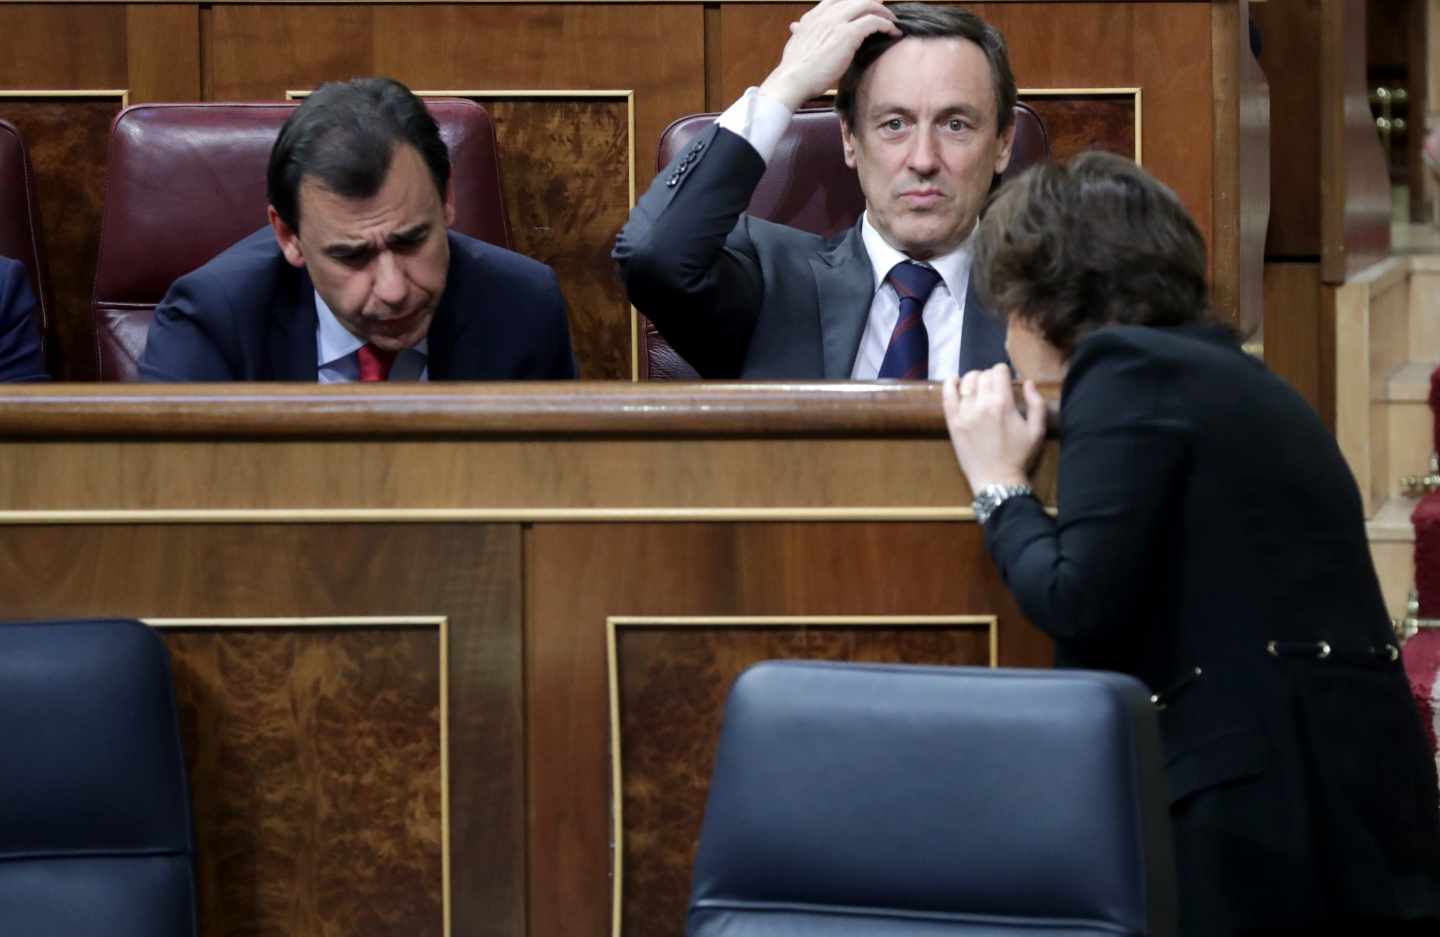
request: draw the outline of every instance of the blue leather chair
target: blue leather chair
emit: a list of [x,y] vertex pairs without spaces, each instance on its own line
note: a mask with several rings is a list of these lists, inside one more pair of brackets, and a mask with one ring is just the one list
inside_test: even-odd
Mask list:
[[1110,673],[836,664],[796,661],[763,663],[741,674],[729,697],[695,868],[687,932],[692,937],[946,937],[1175,935],[1175,881],[1158,724],[1147,690],[1134,679]]
[[156,635],[138,621],[107,620],[40,623],[0,623],[0,933],[29,937],[192,937],[196,932],[197,909],[190,802],[167,652]]

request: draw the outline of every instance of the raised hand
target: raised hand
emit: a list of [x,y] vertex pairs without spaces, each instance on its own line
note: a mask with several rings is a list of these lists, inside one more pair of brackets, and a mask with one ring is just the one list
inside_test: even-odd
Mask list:
[[1027,481],[1027,471],[1045,440],[1046,404],[1032,381],[1025,381],[1023,388],[1027,412],[1022,416],[1015,404],[1009,368],[1003,362],[986,371],[973,371],[944,383],[943,400],[947,426],[956,455],[973,491],[990,484],[1020,485]]
[[781,61],[761,85],[761,92],[793,110],[834,86],[867,36],[877,32],[901,35],[894,23],[895,15],[878,0],[823,0],[790,26],[791,36],[784,49]]

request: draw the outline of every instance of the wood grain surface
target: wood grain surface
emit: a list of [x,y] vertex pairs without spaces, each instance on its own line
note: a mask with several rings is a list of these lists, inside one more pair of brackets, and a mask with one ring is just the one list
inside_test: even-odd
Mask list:
[[802,615],[793,624],[750,626],[742,617],[729,623],[702,623],[686,626],[617,625],[616,640],[623,816],[622,849],[615,859],[623,875],[621,932],[627,937],[673,937],[684,930],[693,866],[726,699],[732,682],[745,668],[767,659],[800,659],[990,667],[989,624],[806,624]]
[[[439,641],[435,629],[335,629],[295,628],[170,633],[193,778],[205,934],[407,935],[440,933],[439,720]],[[0,541],[0,590],[13,617],[125,616],[163,618],[444,616],[447,620],[453,934],[525,935],[523,726],[521,719],[520,534],[514,525],[93,524],[11,527]]]
[[605,98],[500,98],[476,96],[495,119],[504,191],[514,250],[550,265],[559,277],[568,305],[574,348],[582,379],[628,380],[631,370],[630,307],[609,250],[615,234],[626,221],[630,206],[630,100],[622,95]]
[[1320,0],[1293,0],[1287,3],[1256,3],[1250,8],[1263,40],[1261,63],[1266,72],[1271,104],[1271,211],[1266,240],[1267,257],[1294,262],[1319,261],[1321,250],[1321,138],[1320,129],[1321,33]]
[[192,100],[200,96],[199,6],[183,4],[6,4],[0,5],[0,116],[17,124],[25,135],[35,169],[41,239],[55,300],[51,354],[51,372],[65,380],[93,380],[96,374],[94,330],[89,308],[94,278],[109,124],[120,107],[119,97],[59,97],[47,100],[34,92],[126,91],[131,103],[165,100]]
[[[1048,640],[1024,623],[985,553],[979,529],[972,524],[778,524],[538,525],[528,531],[525,545],[527,717],[529,728],[529,830],[532,933],[552,937],[604,934],[610,922],[609,735],[605,628],[606,616],[887,615],[996,615],[999,620],[999,662],[1006,665],[1047,665],[1051,658]],[[710,741],[699,727],[715,717],[720,697],[699,685],[693,707],[707,713],[698,724],[679,702],[674,714],[644,727],[656,746],[695,755]],[[694,844],[647,840],[642,832],[640,849],[659,849],[641,862],[670,883],[666,906],[673,912],[682,853]],[[851,635],[840,633],[832,643],[817,639],[802,649],[819,657],[845,653],[920,653],[920,648],[850,645]],[[716,671],[728,672],[759,649],[726,636],[714,646]],[[708,775],[678,763],[672,770],[686,775],[685,790],[656,792],[693,812],[695,791]],[[686,660],[698,667],[708,651],[703,641],[688,648]],[[942,653],[971,654],[975,648],[966,638]],[[677,922],[667,917],[645,926],[678,932]],[[644,684],[644,667],[633,673],[621,657],[622,672]]]
[[[91,387],[13,386],[0,388],[0,434],[5,437],[212,438],[349,438],[382,434],[388,437],[505,436],[674,434],[691,436],[832,435],[851,437],[882,435],[936,435],[944,430],[938,382],[724,382],[579,385],[573,382],[490,383],[402,385],[218,384]],[[1040,390],[1051,401],[1058,400],[1060,385],[1046,384]],[[1017,402],[1024,404],[1017,384]]]
[[220,937],[265,933],[440,936],[443,931],[440,724],[440,645],[438,628],[319,628],[166,630],[189,769],[197,842],[202,931]]
[[91,308],[104,191],[106,152],[111,122],[121,109],[121,96],[41,97],[0,96],[0,117],[14,123],[26,140],[32,168],[37,207],[37,230],[51,286],[52,306],[48,354],[53,375],[62,380],[93,380],[97,367],[94,324]]
[[1136,95],[1128,93],[1109,94],[1060,94],[1026,95],[1021,98],[1042,118],[1050,143],[1052,159],[1063,163],[1086,149],[1097,149],[1134,159],[1137,155],[1137,120]]

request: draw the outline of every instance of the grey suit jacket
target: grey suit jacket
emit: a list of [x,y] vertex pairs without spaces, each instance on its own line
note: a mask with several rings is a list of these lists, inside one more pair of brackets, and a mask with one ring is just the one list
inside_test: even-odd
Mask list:
[[[748,141],[718,126],[701,137],[660,174],[634,208],[613,249],[632,302],[701,375],[709,378],[842,379],[850,377],[876,287],[858,223],[838,238],[829,239],[744,214],[766,165]],[[972,287],[966,297],[960,372],[1004,362],[1004,323],[982,306]]]

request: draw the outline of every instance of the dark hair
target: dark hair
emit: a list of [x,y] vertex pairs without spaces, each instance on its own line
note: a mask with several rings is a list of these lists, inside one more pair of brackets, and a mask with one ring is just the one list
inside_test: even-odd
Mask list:
[[903,3],[890,6],[901,37],[878,32],[870,35],[863,41],[840,80],[833,106],[851,132],[855,126],[858,87],[865,73],[874,62],[894,45],[906,38],[961,38],[976,44],[984,52],[990,67],[996,101],[997,132],[1003,132],[1012,122],[1017,95],[1016,82],[1009,62],[1006,44],[1000,31],[975,14],[961,8],[915,3]]
[[348,199],[373,196],[385,182],[397,142],[414,146],[426,164],[443,201],[450,176],[449,154],[437,125],[422,101],[400,82],[386,78],[359,78],[344,82],[325,83],[308,96],[283,125],[270,155],[267,176],[268,199],[287,226],[299,231],[299,188],[307,176],[328,190]]
[[1210,320],[1205,248],[1201,233],[1174,193],[1128,159],[1106,153],[1087,151],[1064,165],[1039,163],[1002,187],[991,200],[978,227],[973,265],[977,288],[993,310],[1022,318],[1066,356],[1087,333],[1107,324],[1166,326]]

